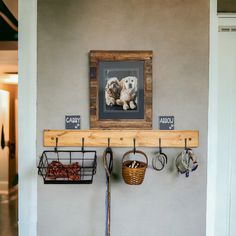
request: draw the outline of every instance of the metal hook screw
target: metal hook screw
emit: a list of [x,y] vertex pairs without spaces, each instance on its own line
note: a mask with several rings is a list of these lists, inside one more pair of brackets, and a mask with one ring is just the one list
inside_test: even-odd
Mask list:
[[133,150],[134,155],[136,152],[136,139],[134,137],[133,142],[133,147],[134,145]]
[[58,149],[58,137],[56,137],[56,142],[55,151],[56,153],[58,151],[57,147]]
[[84,136],[82,139],[82,148],[81,149],[83,153],[84,151]]
[[185,138],[185,150],[189,149],[187,147],[187,138]]
[[161,138],[159,138],[159,152],[162,153],[161,140]]
[[108,147],[110,147],[110,138],[108,138]]

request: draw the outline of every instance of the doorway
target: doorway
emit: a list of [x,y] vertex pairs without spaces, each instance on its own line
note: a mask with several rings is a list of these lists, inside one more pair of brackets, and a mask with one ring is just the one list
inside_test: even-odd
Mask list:
[[18,111],[17,90],[17,84],[10,84],[0,83],[0,235],[14,236],[18,235],[18,229],[17,225],[18,221],[18,160],[16,148],[17,144],[17,115]]
[[235,193],[236,176],[233,170],[235,163],[234,153],[236,145],[235,139],[233,135],[236,130],[236,125],[235,121],[236,109],[235,103],[236,99],[236,49],[235,45],[236,39],[236,13],[217,13],[217,1],[211,0],[210,51],[210,81],[209,102],[208,157],[207,212],[207,236],[219,236],[223,235],[232,236],[236,234],[236,228],[234,223],[236,218],[236,208]]
[[[217,160],[218,162],[217,170],[216,205],[216,231],[215,235],[223,235],[232,236],[236,235],[236,227],[234,223],[236,218],[236,175],[233,168],[236,164],[235,157],[235,141],[234,134],[236,130],[236,123],[235,119],[236,113],[236,108],[235,104],[236,98],[236,14],[227,15],[223,14],[219,14],[218,17],[218,81],[219,88],[218,95],[218,133],[219,141],[218,152],[219,156]],[[221,159],[224,155],[224,160]]]
[[13,236],[18,236],[18,121],[18,52],[18,1],[6,0],[0,0],[0,235]]

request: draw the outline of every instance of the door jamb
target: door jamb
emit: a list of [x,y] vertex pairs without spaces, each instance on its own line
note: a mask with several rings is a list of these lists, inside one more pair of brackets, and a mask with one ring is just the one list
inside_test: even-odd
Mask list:
[[18,152],[19,162],[18,168],[19,176],[19,234],[21,236],[37,236],[37,181],[36,158],[36,115],[37,81],[37,0],[19,0],[19,45],[19,49],[18,53],[19,57],[19,67],[18,102],[19,114],[18,118],[19,130],[18,136],[19,146]]

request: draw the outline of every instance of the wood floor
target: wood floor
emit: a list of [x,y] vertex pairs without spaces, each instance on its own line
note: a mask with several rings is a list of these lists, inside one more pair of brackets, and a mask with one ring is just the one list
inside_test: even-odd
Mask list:
[[18,215],[17,217],[18,202],[17,191],[14,192],[9,195],[0,195],[0,236],[17,236],[18,234]]

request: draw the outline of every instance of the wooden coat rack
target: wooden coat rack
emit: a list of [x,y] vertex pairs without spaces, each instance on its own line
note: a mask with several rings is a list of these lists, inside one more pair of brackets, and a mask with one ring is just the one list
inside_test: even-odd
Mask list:
[[185,147],[185,139],[186,141],[187,147],[197,148],[199,144],[199,132],[195,130],[174,130],[170,131],[150,130],[44,130],[44,147],[56,147],[56,138],[58,138],[58,147],[82,147],[82,140],[84,137],[84,146],[91,147],[106,147],[108,144],[108,138],[110,141],[110,147],[133,147],[134,143],[134,138],[137,147],[159,147],[159,139],[161,139],[161,147]]

